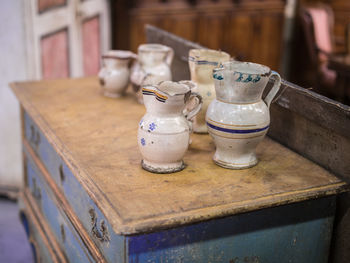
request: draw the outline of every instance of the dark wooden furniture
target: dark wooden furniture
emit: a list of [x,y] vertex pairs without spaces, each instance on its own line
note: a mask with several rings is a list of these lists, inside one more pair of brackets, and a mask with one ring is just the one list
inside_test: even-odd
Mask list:
[[[295,28],[293,36],[293,52],[290,66],[291,68],[290,76],[288,80],[305,88],[311,89],[320,93],[319,84],[318,68],[315,58],[316,50],[310,50],[310,47],[314,47],[310,41],[312,34],[308,33],[307,37],[305,33],[305,24],[303,28],[301,18],[299,15],[298,18],[295,22]],[[350,2],[346,0],[297,0],[299,14],[301,7],[318,5],[321,3],[327,5],[331,8],[332,15],[334,18],[334,27],[331,26],[331,35],[333,42],[333,52],[338,54],[341,53],[346,53],[349,48],[350,40],[349,42],[350,33],[349,35],[350,13]],[[333,95],[324,93],[323,95],[331,96]],[[334,76],[334,83],[336,83],[335,78]]]
[[300,11],[301,22],[304,32],[312,69],[313,84],[316,91],[329,97],[335,98],[336,96],[335,88],[336,80],[336,72],[327,67],[330,55],[334,52],[334,42],[333,35],[334,17],[332,9],[329,5],[319,3],[317,4],[301,6]]
[[285,0],[200,0],[196,1],[184,0],[168,0],[164,1],[156,0],[133,1],[123,0],[121,1],[112,1],[112,24],[114,39],[114,48],[121,49],[131,49],[136,52],[138,46],[146,41],[146,37],[144,33],[144,26],[148,24],[156,26],[189,40],[213,49],[222,49],[238,59],[260,63],[264,64],[275,70],[279,69],[281,58]]
[[330,56],[328,66],[331,70],[334,70],[337,74],[336,87],[335,85],[336,96],[337,100],[342,102],[345,104],[350,105],[350,54],[344,56],[336,55]]

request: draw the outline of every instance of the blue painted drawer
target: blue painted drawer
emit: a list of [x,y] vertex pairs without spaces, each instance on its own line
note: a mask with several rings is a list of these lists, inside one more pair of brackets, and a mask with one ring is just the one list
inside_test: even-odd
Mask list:
[[40,159],[49,173],[63,193],[68,202],[88,233],[91,239],[103,253],[108,262],[124,262],[124,254],[125,248],[124,237],[114,233],[111,226],[95,203],[91,199],[85,190],[75,177],[68,167],[54,149],[42,132],[33,121],[29,115],[25,111],[24,115],[25,137],[34,151]]
[[27,186],[30,190],[32,196],[55,236],[57,241],[68,258],[72,262],[95,262],[91,254],[84,244],[80,236],[67,217],[59,207],[51,190],[46,183],[39,170],[36,166],[28,153],[25,154],[26,173],[26,177]]
[[41,227],[32,210],[30,206],[24,199],[24,195],[21,195],[18,202],[20,210],[20,219],[24,227],[33,253],[33,257],[36,262],[47,262],[49,263],[66,262],[65,258],[58,255],[62,255],[61,251],[56,251],[51,245],[45,234],[44,235],[45,231]]
[[265,209],[201,223],[147,234],[126,237],[127,251],[127,262],[131,263],[152,262],[204,262],[219,263],[223,262],[234,263],[327,263],[332,231],[335,207],[335,196]]
[[[33,253],[34,261],[37,262],[45,262],[52,263],[56,262],[54,261],[52,256],[49,252],[50,250],[48,246],[48,242],[43,240],[46,238],[40,234],[39,226],[36,224],[34,224],[32,219],[28,220],[26,216],[21,216],[27,221],[26,223],[28,226],[28,232],[29,230],[28,236],[29,242]],[[25,224],[25,222],[22,223]]]

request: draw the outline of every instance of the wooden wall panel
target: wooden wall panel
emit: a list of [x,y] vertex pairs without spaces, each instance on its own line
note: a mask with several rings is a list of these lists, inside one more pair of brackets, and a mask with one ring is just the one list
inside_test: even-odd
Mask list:
[[64,5],[67,3],[67,0],[38,0],[38,10],[40,13],[45,11],[49,9]]
[[181,37],[185,38],[189,40],[194,40],[196,39],[197,29],[197,15],[190,12],[185,13],[177,14],[169,16],[164,16],[161,23],[159,23],[165,30],[173,33]]
[[225,48],[231,55],[240,60],[252,61],[252,52],[254,37],[254,19],[250,16],[242,14],[233,15],[228,18],[228,25],[232,25],[226,29],[225,40]]
[[197,38],[196,40],[200,43],[213,49],[222,49],[225,44],[224,37],[229,26],[226,22],[227,20],[227,15],[222,11],[220,12],[204,12],[199,13],[199,22],[197,34]]
[[42,55],[41,53],[42,67],[42,75],[44,79],[66,78],[69,77],[69,59],[68,36],[68,31],[65,29],[52,34],[46,36],[41,39]]
[[[260,33],[260,41],[259,46],[255,46],[252,50],[258,50],[260,54],[255,54],[258,58],[257,62],[264,64],[270,64],[274,70],[279,70],[276,66],[280,64],[281,57],[281,53],[276,52],[276,50],[282,50],[282,41],[281,37],[283,34],[283,29],[275,25],[283,25],[283,17],[275,14],[263,16],[259,22],[260,26],[260,30],[264,33]],[[260,43],[269,43],[264,45]]]
[[83,56],[83,67],[85,76],[95,75],[98,73],[100,66],[100,57],[101,53],[100,40],[100,24],[99,17],[97,16],[87,20],[83,22],[82,27],[82,34]]
[[129,37],[130,39],[130,47],[129,47],[132,51],[137,52],[137,49],[140,44],[146,42],[146,37],[144,33],[144,27],[146,24],[150,24],[154,25],[159,26],[159,21],[156,17],[150,16],[141,16],[143,17],[132,16],[131,19],[132,23],[130,23],[130,35],[126,35],[125,37]]
[[144,26],[150,24],[207,47],[226,51],[236,58],[265,64],[278,71],[281,54],[282,33],[284,17],[285,0],[242,0],[238,1],[226,0],[219,0],[215,1],[209,0],[188,1],[182,0],[177,1],[173,0],[163,1],[149,0],[129,2],[123,0],[113,4],[114,16],[114,48],[121,49],[129,49],[136,51],[139,44],[145,43]]

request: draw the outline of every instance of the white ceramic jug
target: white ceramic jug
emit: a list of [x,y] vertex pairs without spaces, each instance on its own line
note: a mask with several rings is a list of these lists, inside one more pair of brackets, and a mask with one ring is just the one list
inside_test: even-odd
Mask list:
[[212,72],[214,68],[218,67],[221,63],[226,62],[230,60],[230,55],[225,52],[207,49],[191,49],[189,52],[189,65],[191,76],[191,80],[196,83],[197,87],[196,91],[202,96],[203,100],[203,105],[201,110],[194,119],[193,128],[194,132],[199,133],[206,133],[208,132],[205,120],[206,111],[210,103],[215,97],[215,89],[214,80],[212,76]]
[[[207,111],[206,118],[209,134],[213,137],[216,147],[216,151],[213,158],[214,162],[223,167],[233,169],[239,169],[248,168],[256,165],[258,161],[255,152],[257,145],[264,137],[268,130],[270,122],[269,105],[279,90],[281,81],[279,74],[262,65],[248,62],[234,62],[224,63],[221,68],[214,69],[213,74],[215,81],[216,97],[209,106]],[[265,98],[261,98],[266,85],[270,79],[274,80],[273,86]]]
[[130,64],[130,60],[136,58],[136,54],[129,51],[117,50],[109,50],[106,54],[102,55],[103,66],[99,72],[98,77],[99,75],[100,84],[103,90],[103,93],[105,96],[114,98],[119,97],[124,94],[127,88],[129,81],[130,70],[129,69]]
[[135,92],[137,92],[138,96],[138,100],[141,104],[143,97],[140,88],[143,85],[150,85],[157,84],[162,81],[172,80],[171,68],[171,64],[173,59],[174,53],[173,49],[167,46],[159,44],[143,44],[138,47],[138,61],[132,67],[131,78],[131,82],[133,83]]
[[[190,121],[200,110],[202,103],[201,95],[191,92],[191,86],[189,82],[179,82],[165,81],[157,85],[146,85],[142,87],[142,92],[144,99],[144,103],[147,111],[140,121],[138,131],[138,144],[143,158],[142,163],[142,167],[146,170],[156,173],[170,173],[182,170],[184,167],[184,163],[182,159],[189,145],[191,127],[190,126]],[[187,113],[185,108],[189,102],[193,103],[193,99],[196,101],[194,107]]]

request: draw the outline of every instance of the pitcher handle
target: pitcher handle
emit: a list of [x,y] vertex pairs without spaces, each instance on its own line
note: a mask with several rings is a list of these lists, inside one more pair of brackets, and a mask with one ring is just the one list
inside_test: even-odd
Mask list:
[[99,80],[100,85],[103,86],[105,85],[105,81],[106,69],[103,67],[102,67],[99,72],[98,74]]
[[133,67],[135,67],[135,64],[138,63],[138,55],[132,52],[131,52],[132,54],[130,56],[130,60],[128,64],[128,68],[131,69]]
[[166,59],[165,60],[166,64],[170,67],[174,56],[174,50],[171,48],[170,47],[167,53]]
[[196,104],[191,111],[190,111],[186,113],[185,112],[185,116],[188,121],[192,121],[192,120],[194,117],[201,109],[203,101],[202,97],[199,93],[193,92],[191,92],[191,94],[188,100],[187,101],[186,106],[193,98],[197,98],[198,99]]
[[280,88],[281,83],[281,79],[280,75],[276,72],[275,71],[271,71],[271,75],[270,75],[269,79],[273,78],[275,79],[274,82],[273,86],[269,92],[265,97],[264,100],[267,106],[270,107],[271,102],[278,92]]

